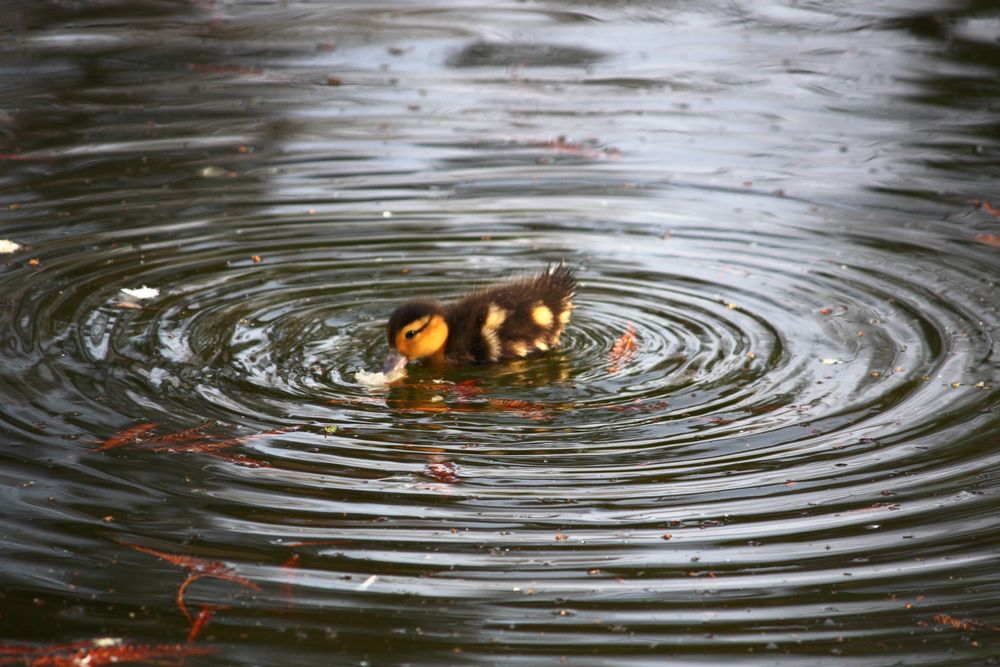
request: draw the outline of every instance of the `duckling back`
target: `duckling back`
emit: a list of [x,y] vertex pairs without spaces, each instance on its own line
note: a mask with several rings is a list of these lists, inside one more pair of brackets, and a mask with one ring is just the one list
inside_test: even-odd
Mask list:
[[546,351],[559,345],[562,332],[570,320],[576,286],[575,274],[565,264],[561,263],[540,274],[517,279],[472,293],[444,309],[450,333],[445,348],[444,358],[451,363],[491,362],[525,357]]

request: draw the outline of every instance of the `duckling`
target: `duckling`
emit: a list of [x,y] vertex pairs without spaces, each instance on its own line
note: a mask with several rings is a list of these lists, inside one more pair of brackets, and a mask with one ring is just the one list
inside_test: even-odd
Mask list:
[[399,374],[408,362],[423,359],[434,365],[457,365],[494,362],[522,358],[547,351],[559,345],[562,332],[569,322],[576,285],[575,273],[562,262],[540,274],[519,278],[470,293],[453,303],[443,306],[429,300],[409,301],[396,308],[388,320],[386,334],[390,350],[382,372],[387,376]]

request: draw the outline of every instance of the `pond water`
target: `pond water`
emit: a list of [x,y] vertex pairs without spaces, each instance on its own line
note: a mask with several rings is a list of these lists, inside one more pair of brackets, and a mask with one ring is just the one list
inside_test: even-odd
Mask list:
[[[93,1],[8,5],[0,32],[0,237],[21,246],[0,256],[0,664],[83,664],[177,658],[191,665],[720,665],[995,665],[1000,654],[1000,350],[1000,210],[1000,65],[1000,10],[980,0],[615,2],[247,2]],[[384,322],[395,305],[419,295],[443,299],[565,259],[582,282],[561,350],[539,360],[445,371],[415,367],[399,385],[373,391],[354,381],[357,370],[378,370],[386,352]]]

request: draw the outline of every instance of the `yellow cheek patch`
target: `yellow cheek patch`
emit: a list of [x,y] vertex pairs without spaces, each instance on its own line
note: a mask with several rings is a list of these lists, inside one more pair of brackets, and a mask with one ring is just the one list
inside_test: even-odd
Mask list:
[[552,311],[546,306],[541,303],[533,308],[531,315],[535,323],[540,327],[544,329],[550,328],[553,322],[554,318]]
[[568,324],[570,320],[572,305],[568,302],[565,309],[559,314],[559,320],[560,324],[564,326]]
[[[400,331],[396,337],[396,346],[401,354],[411,360],[421,359],[442,353],[449,333],[448,325],[440,315],[429,315],[414,321]],[[407,339],[405,334],[410,331],[418,331],[412,338]]]

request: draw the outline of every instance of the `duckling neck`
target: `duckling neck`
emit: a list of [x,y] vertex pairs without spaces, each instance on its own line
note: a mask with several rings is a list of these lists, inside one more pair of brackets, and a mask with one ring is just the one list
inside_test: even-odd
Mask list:
[[437,367],[445,365],[445,357],[444,352],[445,346],[443,345],[436,352],[428,357],[426,363],[430,364],[429,365]]

